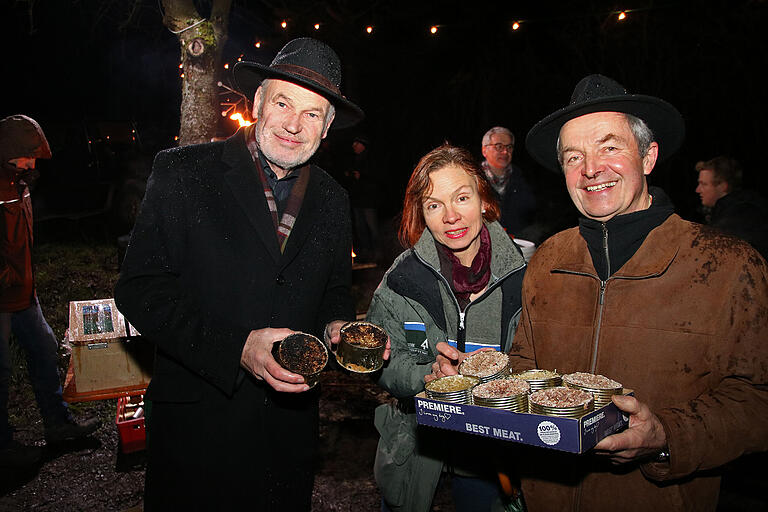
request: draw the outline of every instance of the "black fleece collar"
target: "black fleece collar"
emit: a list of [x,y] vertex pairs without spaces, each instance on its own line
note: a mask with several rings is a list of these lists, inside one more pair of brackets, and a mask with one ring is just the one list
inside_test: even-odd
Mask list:
[[[579,232],[587,243],[594,266],[601,280],[605,280],[623,266],[637,251],[651,230],[662,224],[668,217],[674,213],[674,205],[662,189],[655,187],[650,187],[649,192],[653,198],[651,206],[645,210],[617,216],[605,223],[583,217],[579,219]],[[608,256],[606,259],[604,244],[604,237],[607,232]]]

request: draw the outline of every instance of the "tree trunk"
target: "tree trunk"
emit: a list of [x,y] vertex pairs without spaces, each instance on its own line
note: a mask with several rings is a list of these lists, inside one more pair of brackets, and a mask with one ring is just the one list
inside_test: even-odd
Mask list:
[[180,115],[179,146],[211,141],[216,135],[220,114],[218,82],[218,75],[221,68],[221,55],[227,36],[228,19],[232,0],[214,0],[209,20],[201,17],[192,0],[161,0],[165,11],[163,23],[178,37],[181,52],[182,96]]

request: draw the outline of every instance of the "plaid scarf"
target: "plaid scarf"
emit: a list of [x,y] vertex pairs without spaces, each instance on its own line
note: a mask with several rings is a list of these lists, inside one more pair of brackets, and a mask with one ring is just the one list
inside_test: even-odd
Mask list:
[[299,177],[291,189],[282,217],[278,221],[278,213],[277,204],[272,190],[268,182],[266,172],[263,167],[259,155],[260,150],[256,141],[253,127],[247,127],[246,135],[247,146],[257,168],[257,173],[260,179],[275,228],[280,252],[284,252],[287,241],[302,205],[310,174],[310,166],[306,165],[290,172],[299,172]]
[[512,173],[512,168],[511,164],[506,167],[503,175],[501,176],[496,175],[486,160],[481,163],[481,167],[487,179],[499,196],[503,196],[504,194],[506,185]]

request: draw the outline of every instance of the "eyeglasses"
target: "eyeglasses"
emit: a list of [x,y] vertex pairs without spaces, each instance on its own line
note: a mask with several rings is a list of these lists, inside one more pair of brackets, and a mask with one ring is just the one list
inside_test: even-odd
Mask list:
[[514,144],[510,144],[506,145],[501,143],[497,143],[493,144],[488,144],[484,146],[489,147],[493,147],[496,151],[500,153],[505,150],[509,153],[513,153],[512,152],[514,148]]

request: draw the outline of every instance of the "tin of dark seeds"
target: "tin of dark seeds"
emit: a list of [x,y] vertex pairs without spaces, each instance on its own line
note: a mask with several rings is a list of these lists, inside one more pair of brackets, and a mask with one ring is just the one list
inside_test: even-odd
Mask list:
[[601,375],[581,372],[576,372],[562,376],[563,384],[571,388],[587,391],[593,395],[595,402],[595,407],[599,408],[612,402],[611,396],[615,394],[623,394],[623,385],[618,382]]
[[472,405],[472,390],[479,382],[479,378],[460,375],[443,376],[426,384],[425,389],[426,396],[431,399],[447,402],[467,404]]
[[493,351],[483,351],[475,353],[465,358],[459,366],[458,371],[461,375],[478,377],[481,384],[489,381],[506,377],[508,375],[509,361],[509,357],[505,352]]
[[387,334],[384,329],[372,323],[363,321],[356,321],[345,324],[340,331],[340,341],[335,356],[340,365],[350,371],[357,373],[369,373],[379,370],[383,365],[383,355],[386,348]]
[[591,394],[586,391],[560,386],[542,389],[534,392],[529,396],[529,409],[531,413],[552,416],[571,418],[578,418],[594,409],[594,400]]
[[328,361],[328,349],[317,337],[301,332],[297,332],[273,344],[272,353],[276,361],[287,370],[302,375],[310,388],[315,386],[319,380],[320,373],[325,367]]

